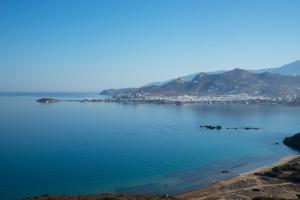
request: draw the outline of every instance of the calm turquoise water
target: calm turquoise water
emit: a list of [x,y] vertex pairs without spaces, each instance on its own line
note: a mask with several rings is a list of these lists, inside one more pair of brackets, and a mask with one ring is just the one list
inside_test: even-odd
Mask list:
[[[15,200],[27,196],[56,193],[66,193],[70,194],[87,193],[115,192],[162,193],[174,194],[199,187],[219,178],[231,176],[236,174],[277,160],[284,156],[296,153],[281,144],[276,146],[274,142],[281,142],[284,137],[291,135],[300,130],[300,107],[292,107],[268,105],[125,105],[114,103],[88,103],[64,102],[45,105],[34,102],[38,97],[49,96],[71,99],[95,95],[93,94],[9,94],[1,94],[0,102],[0,199]],[[230,127],[250,126],[261,127],[259,131],[226,130],[218,131],[209,131],[199,128],[199,124],[219,124]],[[220,171],[231,168],[231,173],[223,175]],[[242,163],[243,167],[233,168]]]

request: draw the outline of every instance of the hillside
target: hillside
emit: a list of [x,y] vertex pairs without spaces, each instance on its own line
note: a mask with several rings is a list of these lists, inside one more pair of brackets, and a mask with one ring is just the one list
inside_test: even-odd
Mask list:
[[189,81],[179,78],[161,85],[154,85],[138,88],[116,89],[104,90],[99,94],[106,95],[136,95],[138,94],[151,96],[156,95],[168,96],[189,95],[218,95],[243,94],[264,96],[271,97],[279,97],[300,94],[300,76],[289,76],[266,72],[260,73],[255,73],[240,69],[237,69],[217,74],[198,73],[193,79]]
[[[287,64],[286,64],[282,66],[274,68],[268,68],[256,70],[248,70],[251,72],[256,73],[260,73],[267,72],[274,73],[282,75],[291,75],[293,76],[300,75],[300,60],[297,60],[291,63]],[[159,82],[154,82],[146,84],[144,87],[153,86],[153,85],[158,86],[160,86],[167,83],[172,81],[176,79],[170,79],[170,80]],[[191,81],[196,75],[200,73],[199,71],[199,73],[195,73],[180,77],[182,79],[186,81]],[[207,72],[207,74],[218,74],[226,72],[226,70],[218,70],[220,71]]]

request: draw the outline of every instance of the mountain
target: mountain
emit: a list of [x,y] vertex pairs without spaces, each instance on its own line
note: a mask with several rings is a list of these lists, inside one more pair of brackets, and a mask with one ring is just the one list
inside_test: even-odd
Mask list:
[[300,60],[298,60],[291,63],[287,64],[286,64],[282,66],[277,68],[273,68],[257,70],[252,70],[252,72],[260,73],[263,72],[268,72],[275,73],[283,75],[291,75],[293,76],[300,75]]
[[[291,63],[287,64],[286,64],[280,67],[274,68],[270,68],[255,70],[249,70],[250,72],[257,73],[261,73],[266,72],[275,73],[283,75],[291,75],[295,76],[296,75],[300,75],[300,60],[297,60]],[[145,85],[144,87],[152,86],[153,85],[160,86],[167,83],[172,81],[176,79],[171,79],[166,81],[160,82],[153,82]],[[196,75],[200,73],[201,72],[197,73],[196,73],[180,77],[181,78],[186,81],[191,81]],[[227,70],[221,70],[219,71],[207,72],[207,74],[218,74],[223,73]]]
[[[142,87],[154,86],[152,85],[159,86],[160,86],[175,80],[176,79],[171,79],[166,81],[160,82],[154,82],[147,84],[144,86]],[[201,72],[197,73],[196,73],[180,77],[182,79],[185,81],[191,81],[196,75],[200,73]],[[225,70],[219,70],[221,71],[207,72],[207,74],[216,74],[225,72]]]
[[126,88],[128,89],[106,90],[102,91],[101,94],[110,95],[138,95],[136,94],[149,95],[175,96],[182,95],[218,95],[239,94],[258,95],[272,97],[280,97],[289,95],[300,94],[300,76],[293,76],[283,75],[267,72],[259,73],[255,73],[237,68],[233,70],[215,74],[199,73],[191,80],[187,81],[181,78],[176,79],[161,85],[152,85],[139,88]]

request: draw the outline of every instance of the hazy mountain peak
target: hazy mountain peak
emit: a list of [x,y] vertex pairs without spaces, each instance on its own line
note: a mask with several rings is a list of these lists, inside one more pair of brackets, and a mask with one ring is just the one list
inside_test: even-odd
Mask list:
[[293,62],[289,64],[300,64],[300,60],[296,60]]
[[285,75],[294,75],[292,76],[300,75],[300,60],[297,60],[291,63],[287,64],[286,64],[279,68],[276,68],[269,70],[271,72],[280,74]]

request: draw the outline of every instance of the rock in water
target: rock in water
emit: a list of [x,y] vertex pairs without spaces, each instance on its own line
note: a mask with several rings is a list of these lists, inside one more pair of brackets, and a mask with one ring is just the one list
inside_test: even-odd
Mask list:
[[217,130],[221,130],[222,128],[222,126],[220,125],[215,126],[209,125],[200,125],[201,128],[204,128],[212,130],[217,129]]
[[37,102],[42,103],[52,103],[57,102],[60,100],[49,98],[40,98],[42,99],[38,99]]
[[300,133],[299,133],[295,134],[296,135],[290,137],[286,137],[283,142],[286,145],[290,147],[299,151],[300,151]]

